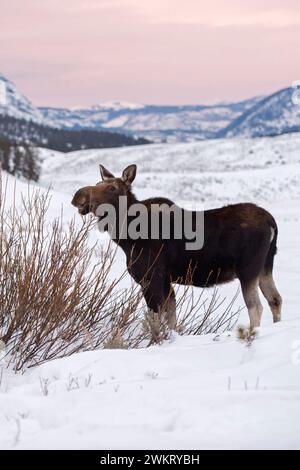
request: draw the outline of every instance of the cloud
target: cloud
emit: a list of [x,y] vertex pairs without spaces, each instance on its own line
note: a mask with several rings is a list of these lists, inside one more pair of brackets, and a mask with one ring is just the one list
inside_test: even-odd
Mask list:
[[283,7],[281,0],[266,0],[263,2],[256,0],[244,0],[242,3],[235,0],[212,0],[208,1],[190,0],[185,1],[179,0],[152,0],[151,2],[140,0],[118,0],[117,4],[128,5],[134,7],[145,15],[149,22],[172,23],[202,24],[214,27],[225,26],[262,25],[268,27],[282,27],[300,24],[300,6],[298,0],[286,0]]
[[284,5],[277,0],[261,2],[257,0],[241,2],[230,0],[172,0],[172,9],[166,0],[85,0],[6,1],[0,0],[0,62],[3,73],[16,80],[21,88],[35,103],[61,105],[92,104],[98,100],[113,99],[154,103],[192,103],[213,100],[217,96],[230,100],[268,92],[287,85],[299,78],[300,62],[298,50],[299,38],[299,3],[292,0],[287,0]]

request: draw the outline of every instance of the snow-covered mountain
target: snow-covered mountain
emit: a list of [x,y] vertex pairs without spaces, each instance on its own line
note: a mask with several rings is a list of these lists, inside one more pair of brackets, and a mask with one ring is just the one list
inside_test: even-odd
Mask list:
[[[96,110],[101,110],[105,109],[117,111],[124,110],[124,109],[129,110],[135,110],[144,108],[145,105],[126,101],[121,101],[115,100],[113,101],[105,101],[101,102],[94,106],[92,108]],[[76,109],[81,109],[81,107],[80,107]],[[71,109],[75,109],[77,108],[73,108]]]
[[156,142],[190,142],[215,137],[218,132],[225,128],[234,120],[241,116],[244,112],[253,107],[261,98],[254,98],[235,103],[223,103],[209,106],[205,105],[165,106],[147,105],[122,101],[101,102],[96,105],[86,108],[82,107],[64,108],[35,107],[25,96],[21,94],[13,83],[0,74],[0,117],[7,116],[28,121],[44,126],[69,130],[78,130],[87,129],[91,130],[122,133],[128,135],[146,138]]
[[97,105],[86,108],[82,107],[70,108],[55,108],[45,107],[37,108],[24,96],[20,93],[12,82],[0,74],[0,117],[7,116],[33,122],[46,127],[57,128],[65,130],[86,130],[115,132],[137,137],[143,137],[155,142],[193,142],[205,139],[239,136],[251,137],[268,136],[300,131],[300,105],[293,100],[294,88],[286,88],[266,97],[258,97],[234,103],[223,103],[212,105],[197,105],[169,106],[147,105],[122,101],[101,102]]
[[55,126],[55,124],[48,121],[40,110],[31,103],[24,95],[20,93],[15,85],[10,81],[0,74],[0,116],[7,116],[12,117],[18,119],[28,120],[44,125],[51,125]]
[[165,141],[170,142],[185,142],[201,140],[215,137],[218,132],[226,127],[233,121],[258,102],[261,98],[255,98],[236,103],[220,104],[209,106],[201,105],[167,106],[144,105],[122,102],[101,103],[90,108],[63,109],[59,108],[40,108],[46,120],[59,123],[59,126],[66,128],[75,128],[104,129],[116,132],[122,132],[129,135],[142,136],[150,140],[157,142]]
[[[137,145],[148,142],[144,139],[136,139],[130,135],[125,135],[121,132],[115,133],[108,129],[92,128],[89,126],[65,126],[61,124],[59,120],[52,120],[45,116],[41,110],[33,105],[25,96],[21,94],[13,83],[0,74],[0,139],[7,139],[14,142],[29,143],[39,146],[69,152],[67,151],[84,148],[98,148]],[[137,105],[126,103],[114,102],[106,105],[111,109],[119,110],[125,108],[136,109]]]
[[292,88],[286,88],[275,93],[261,100],[232,122],[230,123],[228,127],[219,133],[219,137],[232,137],[236,136],[253,137],[268,136],[277,135],[290,132],[300,132],[300,104],[294,97],[296,91]]

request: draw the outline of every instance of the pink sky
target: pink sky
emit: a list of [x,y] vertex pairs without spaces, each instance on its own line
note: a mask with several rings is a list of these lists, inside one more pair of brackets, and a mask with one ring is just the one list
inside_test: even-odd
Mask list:
[[100,101],[116,99],[155,104],[184,104],[235,100],[272,92],[289,85],[295,80],[300,79],[300,4],[298,0],[180,0],[0,0],[0,72],[13,80],[20,90],[38,105],[69,106],[94,104]]

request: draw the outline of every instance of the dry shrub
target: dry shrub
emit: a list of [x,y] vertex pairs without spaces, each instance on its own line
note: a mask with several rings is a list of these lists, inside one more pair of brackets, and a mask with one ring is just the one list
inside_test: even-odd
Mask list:
[[116,334],[125,336],[137,318],[141,294],[137,288],[121,291],[116,288],[122,277],[111,281],[108,277],[113,260],[113,256],[109,250],[103,252],[96,264],[93,259],[95,247],[91,248],[88,243],[88,236],[94,221],[90,220],[78,227],[72,222],[64,229],[61,217],[51,223],[47,222],[46,215],[50,197],[36,190],[21,200],[19,207],[13,202],[11,209],[6,211],[4,197],[0,202],[0,338],[5,345],[7,363],[12,365],[15,370],[22,370],[25,365],[30,367],[50,359],[62,357],[77,352],[101,347],[109,337],[113,338]]
[[231,331],[237,324],[242,308],[234,306],[239,293],[239,289],[227,304],[227,297],[222,297],[216,285],[212,289],[212,294],[210,299],[207,298],[207,289],[202,289],[196,299],[193,291],[187,291],[186,285],[177,303],[177,308],[179,312],[178,330],[181,334],[192,335],[197,335],[213,333],[217,333],[221,334],[227,331]]
[[[96,246],[91,247],[88,240],[90,231],[94,224],[93,220],[89,219],[78,227],[73,220],[65,227],[61,216],[50,223],[47,219],[47,211],[49,204],[49,195],[38,191],[29,191],[27,196],[22,198],[19,204],[10,201],[10,208],[6,209],[5,188],[0,188],[0,341],[3,357],[3,345],[5,345],[6,364],[17,371],[40,364],[48,360],[64,357],[77,352],[105,348],[129,348],[145,346],[165,340],[169,337],[170,332],[165,324],[161,321],[159,335],[154,336],[149,315],[145,315],[141,291],[137,286],[121,290],[118,285],[126,272],[121,273],[117,280],[109,276],[115,254],[109,249],[98,253],[95,262]],[[195,303],[193,291],[186,287],[177,302],[179,314],[178,331],[185,334],[199,334],[218,331],[232,328],[239,311],[231,311],[235,298],[225,310],[221,308],[224,301],[219,299],[216,290],[209,304],[203,298],[203,291]]]
[[[188,335],[197,335],[213,333],[217,333],[221,334],[226,331],[231,331],[236,325],[240,314],[241,308],[236,308],[235,303],[239,293],[239,289],[227,304],[227,297],[222,297],[217,286],[212,287],[211,289],[203,288],[192,289],[194,272],[190,267],[184,280],[184,285],[178,286],[175,291],[176,299],[176,309],[178,314],[177,329],[177,333]],[[207,285],[211,274],[210,273],[207,280]],[[212,293],[209,299],[208,292]]]

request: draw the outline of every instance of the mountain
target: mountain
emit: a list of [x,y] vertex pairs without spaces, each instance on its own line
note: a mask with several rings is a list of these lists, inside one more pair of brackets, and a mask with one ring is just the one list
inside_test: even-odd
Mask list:
[[[120,101],[101,102],[92,107],[60,108],[42,107],[36,108],[27,98],[23,96],[11,82],[4,77],[0,75],[0,131],[3,131],[3,122],[10,118],[22,122],[22,126],[18,125],[18,135],[23,132],[30,139],[33,133],[35,142],[39,145],[49,146],[53,144],[53,129],[59,129],[63,138],[59,150],[66,149],[69,143],[67,136],[77,141],[71,148],[94,148],[95,144],[100,147],[107,146],[134,145],[150,141],[157,142],[193,142],[206,139],[232,137],[239,136],[248,137],[269,136],[300,131],[300,105],[295,104],[293,98],[294,89],[289,87],[265,97],[257,97],[234,103],[223,103],[212,105],[197,105],[167,106],[149,105]],[[66,134],[67,131],[81,132],[80,138],[75,134]],[[51,129],[52,139],[47,139],[47,129]],[[11,133],[13,126],[10,120],[9,132]],[[136,140],[136,138],[142,138],[147,140]],[[83,136],[88,140],[82,141]],[[98,132],[106,134],[94,134]]]
[[[87,148],[106,148],[146,144],[150,142],[143,138],[136,138],[131,135],[125,135],[105,129],[89,128],[89,126],[71,126],[67,127],[62,125],[59,120],[53,120],[44,115],[42,111],[34,106],[25,96],[20,93],[12,82],[8,80],[2,75],[0,75],[0,137],[10,140],[14,145],[18,143],[26,144],[30,143],[41,147],[45,147],[66,152],[73,150],[77,150]],[[114,106],[119,109],[115,102]]]
[[219,131],[227,126],[234,120],[259,101],[259,97],[237,103],[221,104],[209,106],[202,105],[168,106],[145,105],[122,102],[101,103],[89,108],[77,108],[73,109],[59,108],[39,108],[46,120],[57,123],[62,127],[68,129],[88,128],[93,129],[104,129],[116,132],[121,132],[131,135],[144,137],[157,142],[184,142],[214,138]]
[[79,108],[75,110],[54,108],[41,108],[40,110],[46,120],[57,122],[64,128],[76,128],[105,129],[117,132],[121,131],[130,135],[142,136],[156,142],[191,142],[204,139],[233,137],[237,136],[250,137],[271,136],[300,131],[300,105],[294,102],[293,97],[295,90],[291,88],[287,88],[265,97],[255,98],[236,103],[220,104],[209,106],[200,105],[190,106],[167,106],[133,105],[129,106],[119,103],[109,104],[103,103],[90,108]]
[[296,89],[290,88],[286,88],[275,93],[263,99],[256,104],[230,123],[227,127],[219,132],[217,137],[235,137],[237,136],[248,137],[273,136],[291,132],[300,132],[300,104],[295,102],[293,95]]
[[51,123],[46,120],[42,112],[31,103],[25,96],[21,94],[13,83],[0,74],[0,116],[9,116],[14,118],[19,119],[35,122],[41,124],[51,125]]

